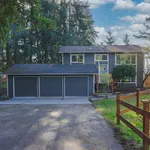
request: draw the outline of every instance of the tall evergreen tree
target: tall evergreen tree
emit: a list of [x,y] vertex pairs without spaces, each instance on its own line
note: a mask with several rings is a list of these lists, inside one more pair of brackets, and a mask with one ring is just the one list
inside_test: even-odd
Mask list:
[[125,45],[131,45],[131,42],[129,38],[129,34],[128,36],[127,32],[123,38],[123,41]]
[[10,24],[13,23],[17,23],[19,27],[20,25],[25,23],[24,20],[23,16],[22,18],[22,13],[21,13],[24,6],[29,7],[33,4],[36,8],[38,11],[39,3],[40,0],[31,0],[33,1],[29,0],[1,0],[0,3],[0,9],[1,7],[0,12],[0,42],[1,44],[5,44],[5,40],[6,42],[9,35],[10,29]]
[[112,31],[109,29],[107,32],[106,40],[103,41],[108,45],[114,45],[116,40],[115,41],[115,37],[112,35]]
[[15,21],[14,23],[10,22],[9,39],[7,43],[7,47],[3,47],[2,54],[2,67],[6,68],[15,63],[61,63],[61,55],[58,53],[60,46],[67,45],[91,45],[94,43],[96,35],[97,34],[93,26],[94,22],[93,21],[90,13],[88,4],[79,0],[60,0],[60,4],[55,0],[38,0],[38,7],[33,3],[29,0],[30,4],[28,8],[28,3],[24,3],[21,5],[20,14],[25,23],[19,25],[20,29],[18,29],[18,25]]

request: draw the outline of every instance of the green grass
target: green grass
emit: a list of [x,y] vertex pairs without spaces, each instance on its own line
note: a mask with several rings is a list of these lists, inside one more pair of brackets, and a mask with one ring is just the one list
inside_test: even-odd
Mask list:
[[[128,127],[127,127],[122,121],[120,125],[117,125],[116,122],[116,100],[114,99],[107,99],[109,100],[105,100],[95,101],[94,104],[95,105],[98,112],[102,113],[106,120],[110,122],[113,127],[115,127],[119,133],[119,135],[117,131],[116,137],[117,136],[119,138],[124,139],[122,140],[132,141],[137,147],[138,148],[142,147],[142,139]],[[124,117],[131,123],[139,129],[141,130],[143,129],[142,120],[142,116],[136,114],[135,112],[131,111],[130,112],[123,114],[123,118]],[[125,101],[131,104],[136,105],[136,100],[134,99],[130,99],[130,100]],[[140,97],[140,100],[146,99],[150,99],[150,95],[145,95]],[[124,109],[124,107],[121,107],[121,109]]]

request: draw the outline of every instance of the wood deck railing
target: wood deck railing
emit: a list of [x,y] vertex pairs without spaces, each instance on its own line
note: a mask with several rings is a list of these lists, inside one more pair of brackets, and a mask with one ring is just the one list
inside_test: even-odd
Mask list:
[[[116,114],[117,120],[117,124],[120,124],[120,121],[124,122],[128,127],[132,129],[135,133],[143,139],[143,149],[145,150],[149,150],[150,141],[149,134],[149,127],[150,111],[149,113],[150,109],[149,108],[150,100],[142,100],[144,101],[140,102],[140,96],[148,94],[150,94],[150,90],[148,90],[140,92],[140,91],[141,90],[137,89],[136,93],[123,96],[122,97],[118,91],[116,98],[117,110]],[[143,131],[140,130],[133,125],[121,115],[130,111],[133,111],[143,116]],[[133,105],[126,102],[125,101],[132,98],[136,98],[136,106]],[[121,110],[121,105],[125,107],[127,108],[123,110]],[[140,108],[143,104],[143,108],[144,109]]]

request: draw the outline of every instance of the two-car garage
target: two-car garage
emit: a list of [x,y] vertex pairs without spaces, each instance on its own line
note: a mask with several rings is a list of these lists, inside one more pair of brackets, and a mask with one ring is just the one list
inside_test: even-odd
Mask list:
[[7,70],[8,80],[8,96],[11,97],[54,97],[58,98],[71,97],[84,97],[91,96],[94,92],[94,74],[96,73],[97,69],[95,65],[66,65],[54,64],[56,65],[48,64],[16,64]]
[[87,76],[14,76],[13,79],[14,86],[13,97],[63,97],[82,96],[89,96],[89,77]]

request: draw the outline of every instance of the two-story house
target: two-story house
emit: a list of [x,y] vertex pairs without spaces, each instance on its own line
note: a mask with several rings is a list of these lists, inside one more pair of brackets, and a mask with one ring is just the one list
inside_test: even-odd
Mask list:
[[[132,45],[129,46],[121,45],[111,46],[62,46],[59,51],[62,55],[62,64],[16,64],[9,68],[6,72],[8,76],[8,96],[11,97],[69,97],[86,96],[84,97],[91,96],[95,91],[95,74],[106,73],[111,73],[113,69],[116,65],[120,65],[123,63],[128,64],[132,64],[136,69],[137,75],[133,78],[127,79],[125,85],[131,87],[140,87],[142,83],[143,78],[144,58],[141,47]],[[101,83],[100,78],[99,79],[99,83]]]

